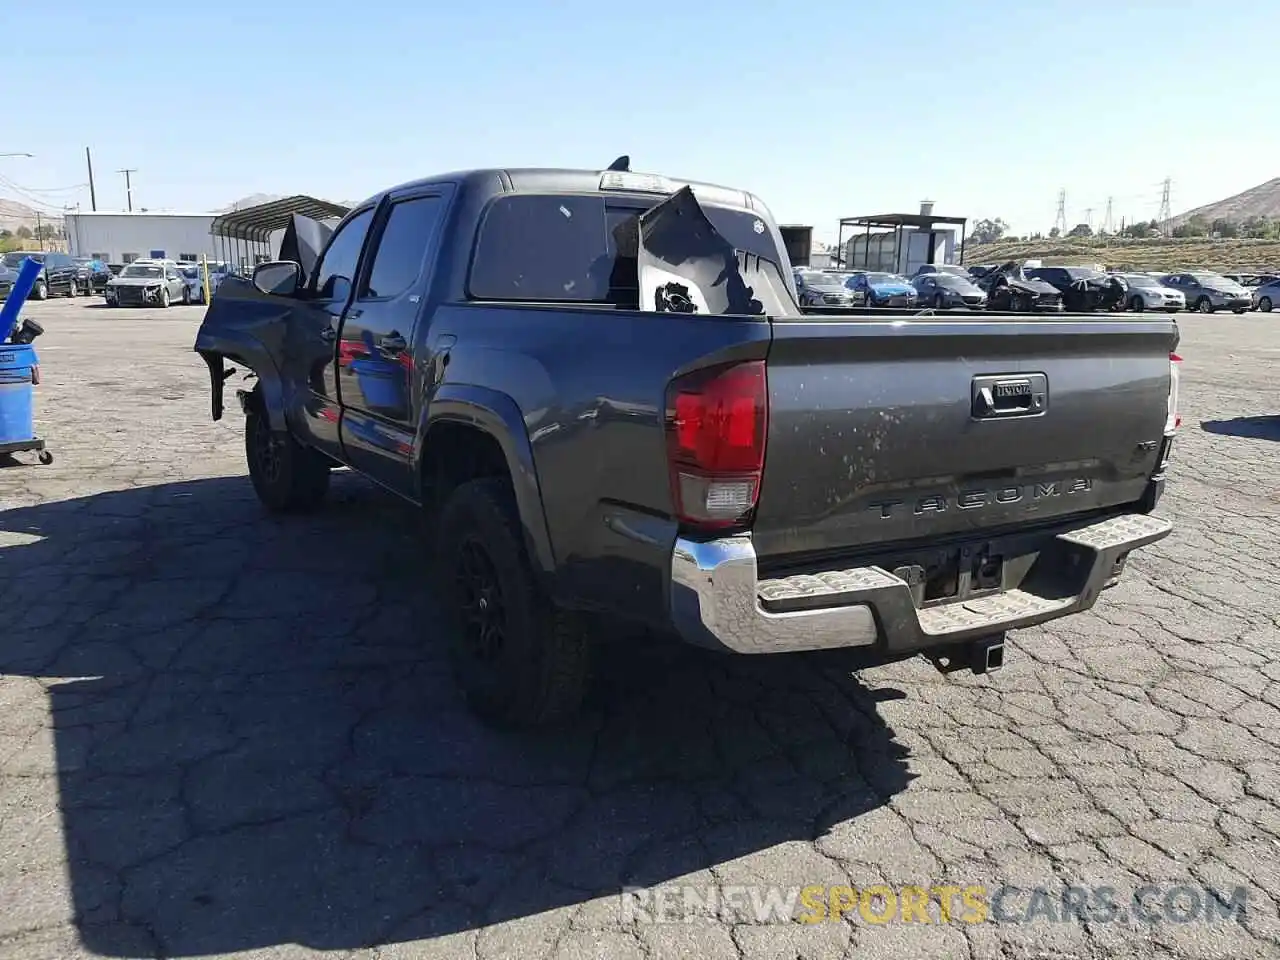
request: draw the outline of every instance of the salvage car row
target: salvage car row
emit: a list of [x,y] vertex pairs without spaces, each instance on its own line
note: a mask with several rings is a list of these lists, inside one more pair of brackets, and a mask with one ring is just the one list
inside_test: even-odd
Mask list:
[[1089,266],[1033,266],[1011,261],[1003,265],[968,267],[947,264],[920,265],[912,278],[881,271],[797,268],[794,273],[802,307],[844,307],[853,306],[990,309],[1019,312],[1088,311],[1160,311],[1174,313],[1189,309],[1206,314],[1226,309],[1238,314],[1254,309],[1270,312],[1280,300],[1280,278],[1264,276],[1262,284],[1248,289],[1236,279],[1205,270],[1174,273],[1105,272]]
[[[126,265],[109,265],[98,259],[78,257],[55,251],[13,251],[0,256],[0,299],[6,297],[16,281],[21,265],[29,258],[42,265],[29,294],[30,299],[43,300],[59,295],[70,297],[101,294],[108,306],[144,305],[166,307],[174,303],[191,304],[206,302],[205,282],[200,264],[166,259],[138,259]],[[207,264],[209,292],[214,291],[229,271],[229,266],[218,260]]]

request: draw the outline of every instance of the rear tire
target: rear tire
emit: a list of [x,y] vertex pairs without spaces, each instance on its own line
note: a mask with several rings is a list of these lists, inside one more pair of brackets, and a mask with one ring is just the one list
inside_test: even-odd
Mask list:
[[450,657],[455,677],[470,708],[484,721],[499,727],[538,727],[566,719],[578,712],[589,684],[589,640],[578,616],[556,608],[543,594],[527,559],[523,535],[510,485],[506,479],[484,478],[461,483],[449,496],[440,515],[436,535],[435,572],[444,611],[450,627]]
[[280,434],[272,431],[268,418],[262,410],[260,399],[255,397],[255,402],[249,405],[245,420],[245,436],[246,456],[251,481],[260,500],[271,512],[284,514],[308,512],[316,508],[324,499],[330,483],[330,469],[327,461],[314,451],[297,443],[289,433]]

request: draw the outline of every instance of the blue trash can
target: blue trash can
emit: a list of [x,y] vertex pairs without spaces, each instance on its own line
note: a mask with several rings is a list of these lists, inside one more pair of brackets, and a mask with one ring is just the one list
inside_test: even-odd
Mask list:
[[0,344],[0,448],[30,444],[35,440],[33,400],[35,373],[38,357],[33,346],[26,344]]

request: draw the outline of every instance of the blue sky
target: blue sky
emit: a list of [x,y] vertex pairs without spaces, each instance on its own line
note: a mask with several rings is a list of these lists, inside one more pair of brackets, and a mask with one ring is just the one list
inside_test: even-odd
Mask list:
[[799,4],[751,0],[701,0],[680,5],[567,0],[543,6],[507,0],[447,4],[378,0],[352,4],[283,0],[105,8],[96,0],[63,0],[56,5],[0,3],[0,36],[45,39],[10,43],[5,74],[31,97],[27,114],[15,96],[0,138],[0,152],[31,152],[35,159],[0,158],[0,196],[55,207],[89,202],[84,148],[93,150],[99,209],[124,209],[123,167],[134,167],[134,207],[202,211],[259,191],[357,200],[385,186],[444,170],[493,165],[602,167],[620,153],[631,153],[634,168],[741,186],[762,196],[780,221],[815,224],[819,236],[833,239],[839,216],[916,210],[920,199],[934,199],[939,214],[1005,218],[1019,231],[1050,228],[1059,188],[1067,189],[1067,218],[1100,224],[1109,195],[1115,217],[1147,218],[1157,213],[1162,179],[1171,176],[1174,213],[1280,176],[1280,129],[1262,106],[1280,97],[1280,72],[1253,37],[1272,19],[1264,2],[1105,2],[1094,0]]

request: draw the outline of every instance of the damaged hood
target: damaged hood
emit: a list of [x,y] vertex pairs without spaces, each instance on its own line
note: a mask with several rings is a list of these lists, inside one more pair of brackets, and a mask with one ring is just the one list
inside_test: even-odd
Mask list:
[[1059,295],[1059,291],[1049,283],[1026,276],[1020,264],[1015,261],[1010,261],[988,275],[984,280],[984,286],[988,289],[994,288],[1002,278],[1012,288],[1021,292],[1032,294]]
[[639,246],[637,258],[640,309],[661,312],[744,315],[793,316],[800,312],[778,264],[761,256],[736,249],[710,222],[690,187],[686,186],[639,217]]
[[138,287],[151,286],[153,285],[158,286],[164,282],[164,277],[121,277],[117,276],[112,278],[107,285],[118,287],[123,286]]
[[333,229],[315,220],[295,213],[290,219],[281,242],[278,259],[284,261],[294,261],[302,266],[304,282],[309,278],[328,239],[332,235]]

